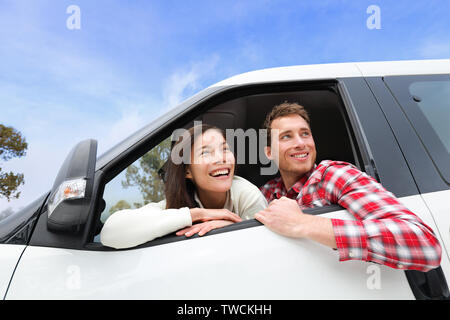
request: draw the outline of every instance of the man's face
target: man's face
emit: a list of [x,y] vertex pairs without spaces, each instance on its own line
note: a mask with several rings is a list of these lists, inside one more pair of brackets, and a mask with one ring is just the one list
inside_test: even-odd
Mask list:
[[311,170],[314,166],[316,158],[316,150],[315,145],[309,125],[300,115],[290,115],[289,116],[281,117],[274,120],[271,125],[271,147],[266,147],[266,155],[277,164],[282,175],[291,175],[300,177]]

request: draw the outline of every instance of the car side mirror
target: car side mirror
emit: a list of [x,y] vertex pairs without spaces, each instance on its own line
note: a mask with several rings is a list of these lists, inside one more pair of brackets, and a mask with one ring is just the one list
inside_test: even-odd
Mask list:
[[47,206],[48,211],[47,229],[51,231],[71,233],[77,233],[82,225],[86,222],[89,210],[93,200],[92,196],[97,152],[97,140],[90,139],[78,143],[69,153],[60,169],[53,185]]

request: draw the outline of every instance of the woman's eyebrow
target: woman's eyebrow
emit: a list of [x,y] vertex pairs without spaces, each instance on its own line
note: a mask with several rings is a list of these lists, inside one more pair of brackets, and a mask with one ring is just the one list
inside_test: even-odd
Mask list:
[[197,151],[203,151],[204,149],[211,148],[211,146],[209,145],[202,145],[201,147],[198,147],[194,150]]
[[[200,148],[200,146],[194,149],[197,151],[202,151],[203,149],[212,148],[215,146],[212,144],[207,144],[205,145],[206,144],[202,145]],[[222,145],[227,145],[227,141],[223,141],[221,145],[224,146]]]

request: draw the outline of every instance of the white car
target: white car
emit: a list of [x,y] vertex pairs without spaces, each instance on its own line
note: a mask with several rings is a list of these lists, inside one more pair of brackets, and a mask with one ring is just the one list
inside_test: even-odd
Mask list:
[[[450,60],[425,60],[311,65],[266,69],[234,76],[205,89],[97,158],[95,140],[83,141],[74,148],[60,170],[52,189],[20,212],[0,221],[0,296],[4,299],[318,299],[449,299],[449,293],[446,279],[450,279],[450,125]],[[342,160],[352,163],[379,181],[413,212],[434,230],[443,248],[441,266],[426,273],[394,269],[381,265],[359,261],[338,262],[338,252],[306,239],[292,239],[275,234],[255,220],[249,220],[210,232],[204,236],[182,237],[171,234],[133,248],[117,250],[103,246],[97,238],[103,222],[115,210],[162,198],[161,177],[157,174],[166,157],[171,135],[175,129],[189,127],[196,119],[226,129],[240,129],[245,133],[260,129],[266,114],[274,105],[286,100],[299,102],[309,111],[317,149],[317,163],[324,159]],[[248,154],[245,163],[238,165],[237,174],[259,186],[274,177],[261,174],[261,169],[270,165],[263,156],[253,160]],[[307,213],[345,219],[354,219],[347,211],[337,205],[311,209]],[[243,134],[241,142],[245,151],[256,142]],[[77,189],[78,193],[67,193],[67,185]]]

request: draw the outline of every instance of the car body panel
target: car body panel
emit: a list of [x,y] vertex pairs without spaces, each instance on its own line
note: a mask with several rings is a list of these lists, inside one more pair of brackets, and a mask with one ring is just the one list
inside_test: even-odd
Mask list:
[[42,299],[250,299],[414,299],[404,273],[387,267],[357,261],[339,262],[336,251],[308,240],[287,238],[274,233],[262,226],[141,249],[101,252],[35,247],[27,248],[8,292],[7,299],[32,299],[38,296]]
[[25,245],[16,245],[0,244],[0,296],[2,299],[5,295],[11,279],[17,264],[25,248]]
[[[306,239],[291,239],[277,235],[263,226],[240,230],[176,242],[152,247],[104,252],[37,247],[31,246],[27,248],[17,269],[6,299],[32,299],[38,296],[42,299],[269,299],[414,299],[403,271],[360,261],[338,262],[338,252]],[[434,229],[434,220],[420,196],[410,196],[398,199]],[[345,209],[321,215],[330,218],[353,219]],[[446,259],[441,266],[448,272],[449,263]]]

